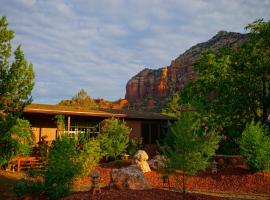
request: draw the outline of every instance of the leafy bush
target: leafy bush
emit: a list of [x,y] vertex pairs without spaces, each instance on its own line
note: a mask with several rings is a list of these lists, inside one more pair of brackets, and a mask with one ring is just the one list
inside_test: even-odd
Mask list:
[[33,140],[31,128],[29,121],[23,119],[17,118],[8,118],[5,124],[0,123],[0,127],[4,129],[11,127],[0,139],[0,165],[8,163],[8,161],[14,157],[21,155],[21,156],[25,156],[29,155],[30,151],[30,148],[32,144]]
[[195,175],[199,170],[203,170],[207,167],[209,159],[215,154],[215,151],[218,147],[218,143],[220,139],[220,136],[215,135],[214,131],[210,131],[203,126],[197,113],[193,112],[186,112],[181,114],[179,120],[170,126],[170,132],[165,141],[165,151],[164,149],[165,156],[169,158],[166,168],[164,170],[166,176],[168,171],[176,173],[177,168],[178,169],[182,170],[183,181],[182,188],[185,193],[185,186],[187,175]]
[[110,157],[114,159],[115,159],[120,155],[125,152],[128,145],[129,139],[129,135],[131,131],[131,130],[126,124],[124,121],[121,121],[115,118],[110,118],[112,119],[107,120],[102,128],[101,133],[98,137],[98,139],[100,142],[101,148],[107,160]]
[[44,185],[40,182],[36,181],[37,182],[31,182],[24,180],[26,179],[22,179],[18,181],[17,181],[14,186],[13,189],[14,193],[18,196],[22,196],[26,194],[38,194],[43,193],[44,189]]
[[258,171],[268,169],[270,169],[270,137],[266,134],[269,130],[259,122],[255,123],[253,120],[250,124],[247,124],[245,129],[242,134],[242,138],[241,138],[239,143],[240,147],[240,151],[241,155],[245,158],[247,164],[252,171]]
[[93,168],[97,166],[103,155],[102,155],[99,141],[96,139],[92,139],[86,143],[85,142],[82,149],[80,152],[79,156],[79,160],[82,166],[80,173],[80,175],[88,175],[89,171]]
[[44,175],[45,181],[46,195],[51,199],[57,199],[63,196],[68,194],[74,177],[79,174],[80,170],[80,164],[78,160],[78,152],[77,152],[75,140],[64,135],[56,139],[54,143],[49,152],[48,163],[45,172],[45,177]]
[[141,137],[139,138],[133,138],[129,140],[129,143],[127,149],[127,153],[131,156],[133,157],[138,150],[142,149],[143,145],[142,144],[143,141]]

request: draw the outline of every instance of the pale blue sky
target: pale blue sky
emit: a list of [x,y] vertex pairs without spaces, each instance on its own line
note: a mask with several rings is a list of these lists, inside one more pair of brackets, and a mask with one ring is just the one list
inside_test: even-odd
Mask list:
[[126,82],[141,70],[146,67],[153,69],[169,65],[171,61],[193,45],[208,40],[220,30],[243,32],[246,24],[260,18],[270,20],[270,0],[135,0],[131,1],[126,0],[16,0],[0,0],[0,15],[6,15],[11,29],[15,30],[16,36],[14,44],[21,44],[28,60],[33,63],[36,74],[36,84],[33,93],[34,103],[56,103],[63,99],[70,98],[82,87],[94,98],[102,97],[109,100],[115,100],[124,97]]

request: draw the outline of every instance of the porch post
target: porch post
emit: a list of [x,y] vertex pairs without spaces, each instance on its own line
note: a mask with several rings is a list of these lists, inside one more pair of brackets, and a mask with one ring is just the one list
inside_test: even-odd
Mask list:
[[68,128],[67,132],[68,130],[68,136],[70,133],[70,116],[68,116],[68,125],[67,130]]

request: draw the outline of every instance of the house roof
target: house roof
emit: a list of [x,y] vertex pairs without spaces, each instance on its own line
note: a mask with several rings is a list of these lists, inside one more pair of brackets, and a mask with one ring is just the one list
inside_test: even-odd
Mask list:
[[40,104],[30,104],[25,107],[23,112],[26,113],[33,113],[48,114],[52,114],[56,115],[57,114],[70,115],[85,116],[106,117],[128,118],[129,119],[138,119],[159,120],[175,120],[175,118],[163,114],[152,112],[143,112],[139,111],[123,110],[114,110],[116,109],[107,110],[101,109],[97,110],[93,110],[76,106],[62,106],[58,105]]

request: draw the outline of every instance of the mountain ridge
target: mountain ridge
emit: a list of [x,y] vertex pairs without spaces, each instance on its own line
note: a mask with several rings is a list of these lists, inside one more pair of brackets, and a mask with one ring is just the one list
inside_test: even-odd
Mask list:
[[150,110],[159,111],[166,106],[167,99],[174,93],[181,90],[184,86],[186,82],[190,80],[194,80],[198,76],[198,72],[193,69],[193,65],[200,57],[204,52],[211,50],[215,52],[222,47],[226,46],[236,48],[248,39],[248,34],[237,33],[235,32],[220,31],[206,42],[199,43],[191,47],[183,53],[179,55],[176,59],[172,60],[170,65],[166,66],[156,69],[152,69],[146,68],[142,70],[128,81],[126,87],[126,93],[125,97],[129,103],[131,107],[143,110]]

